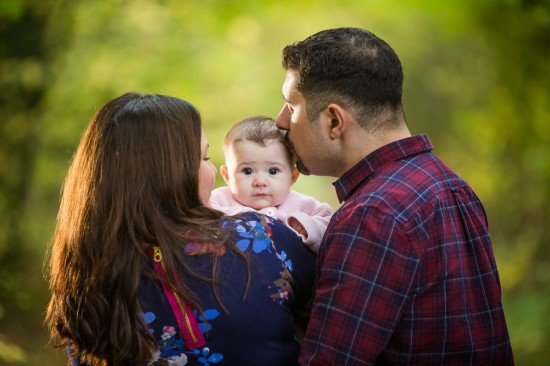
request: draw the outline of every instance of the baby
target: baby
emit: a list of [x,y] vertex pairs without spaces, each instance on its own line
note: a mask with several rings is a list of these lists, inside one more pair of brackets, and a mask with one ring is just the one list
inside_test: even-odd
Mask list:
[[281,220],[297,233],[312,251],[317,252],[321,241],[332,214],[332,209],[328,204],[322,203],[311,197],[291,190],[292,184],[297,180],[299,173],[295,166],[295,157],[284,144],[284,133],[276,127],[274,120],[268,117],[258,116],[244,119],[234,125],[226,135],[223,145],[225,164],[221,166],[220,171],[227,186],[216,189],[212,192],[210,203],[213,208],[221,211],[228,215],[254,210]]

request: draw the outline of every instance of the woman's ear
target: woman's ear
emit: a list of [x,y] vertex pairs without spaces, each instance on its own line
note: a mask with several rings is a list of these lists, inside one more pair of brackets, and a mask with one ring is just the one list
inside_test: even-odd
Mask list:
[[228,169],[226,165],[222,165],[220,168],[220,173],[222,176],[226,184],[229,184],[229,180]]

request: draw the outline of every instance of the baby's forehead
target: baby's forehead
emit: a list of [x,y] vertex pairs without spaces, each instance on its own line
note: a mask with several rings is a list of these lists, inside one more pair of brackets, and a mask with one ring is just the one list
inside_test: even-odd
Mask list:
[[270,147],[274,145],[280,145],[285,152],[288,149],[284,142],[278,139],[264,139],[260,141],[249,139],[243,138],[232,141],[230,145],[225,148],[227,149],[231,149],[234,151],[238,151],[240,147],[253,148],[265,148]]
[[287,146],[282,142],[276,139],[272,139],[264,140],[264,144],[250,140],[243,140],[245,139],[234,142],[231,146],[227,147],[225,153],[226,159],[237,160],[241,160],[243,159],[250,162],[268,161],[288,165],[292,165],[292,163]]

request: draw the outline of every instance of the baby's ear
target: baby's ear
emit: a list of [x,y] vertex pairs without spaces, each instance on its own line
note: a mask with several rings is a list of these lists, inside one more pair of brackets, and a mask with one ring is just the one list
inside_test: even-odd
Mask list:
[[226,184],[229,184],[229,179],[228,170],[227,166],[223,165],[220,168],[220,173],[222,176]]
[[292,172],[291,178],[292,180],[292,184],[294,184],[298,178],[300,174],[297,168],[295,166]]

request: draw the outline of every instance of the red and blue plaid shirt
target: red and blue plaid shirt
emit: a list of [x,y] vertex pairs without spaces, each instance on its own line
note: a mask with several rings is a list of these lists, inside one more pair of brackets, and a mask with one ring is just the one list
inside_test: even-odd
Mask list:
[[334,183],[340,201],[345,202],[332,218],[320,249],[317,261],[317,285],[311,318],[302,346],[299,364],[306,365],[513,365],[514,361],[502,304],[500,282],[488,232],[487,221],[483,206],[469,185],[446,166],[431,152],[432,144],[426,135],[418,135],[391,143],[371,153]]

